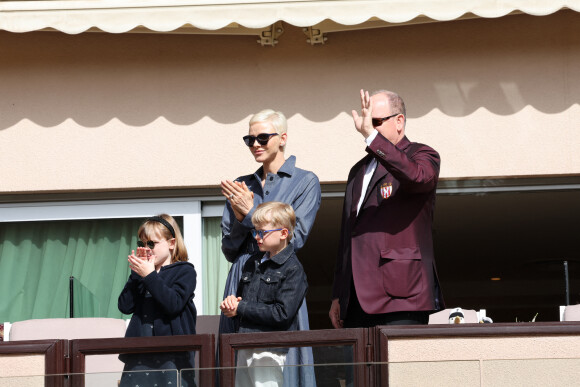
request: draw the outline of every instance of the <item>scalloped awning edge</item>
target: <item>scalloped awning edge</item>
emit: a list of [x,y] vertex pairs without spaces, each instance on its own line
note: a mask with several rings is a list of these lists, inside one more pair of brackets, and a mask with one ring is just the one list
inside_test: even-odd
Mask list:
[[371,20],[379,20],[391,24],[407,23],[417,18],[426,18],[436,21],[448,21],[458,19],[469,13],[484,18],[497,18],[515,12],[539,16],[548,15],[567,8],[580,13],[580,2],[557,0],[488,0],[466,1],[434,0],[350,0],[318,1],[313,0],[291,1],[270,1],[254,2],[229,0],[213,1],[174,0],[162,3],[155,0],[128,0],[121,3],[108,0],[90,0],[4,1],[0,2],[0,29],[12,32],[27,32],[49,29],[71,34],[78,34],[95,28],[108,33],[125,33],[140,27],[156,32],[172,32],[191,26],[200,30],[228,34],[232,27],[239,26],[249,29],[262,29],[280,21],[301,27],[312,27],[328,19],[340,25],[355,26]]

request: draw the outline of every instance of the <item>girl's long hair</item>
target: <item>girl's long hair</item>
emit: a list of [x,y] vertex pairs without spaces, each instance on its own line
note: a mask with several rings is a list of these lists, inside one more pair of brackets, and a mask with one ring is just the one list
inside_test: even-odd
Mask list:
[[[172,252],[171,263],[180,262],[180,261],[187,262],[188,260],[188,256],[184,241],[179,226],[173,217],[167,214],[156,215],[166,220],[173,228],[175,233],[175,245]],[[139,227],[138,236],[141,240],[149,240],[151,236],[156,234],[168,240],[172,239],[173,236],[168,228],[161,223],[153,220],[148,220]]]

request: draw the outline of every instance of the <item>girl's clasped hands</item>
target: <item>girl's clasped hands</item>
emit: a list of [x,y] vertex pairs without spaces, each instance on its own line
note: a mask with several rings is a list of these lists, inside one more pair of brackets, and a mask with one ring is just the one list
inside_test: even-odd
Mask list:
[[135,250],[132,250],[130,255],[128,256],[129,268],[141,277],[145,277],[155,270],[155,257],[152,253],[151,249],[144,247],[137,247],[137,252],[135,255]]

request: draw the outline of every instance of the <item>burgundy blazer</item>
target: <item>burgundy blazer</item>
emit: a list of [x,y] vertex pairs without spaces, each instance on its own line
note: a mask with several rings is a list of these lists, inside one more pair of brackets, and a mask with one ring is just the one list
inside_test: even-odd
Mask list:
[[[440,163],[439,153],[428,146],[411,142],[405,137],[395,146],[379,133],[366,150],[369,154],[353,166],[348,177],[344,203],[340,241],[333,288],[333,299],[338,298],[340,303],[341,320],[345,318],[349,301],[352,279],[362,308],[368,314],[375,314],[400,311],[431,311],[445,308],[435,267],[432,237],[432,225]],[[371,180],[358,216],[356,210],[362,187],[365,165],[373,157],[379,162]]]

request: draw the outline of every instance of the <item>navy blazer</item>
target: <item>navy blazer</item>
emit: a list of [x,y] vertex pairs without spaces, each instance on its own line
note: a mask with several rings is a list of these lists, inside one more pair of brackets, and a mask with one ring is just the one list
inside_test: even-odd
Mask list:
[[[130,276],[118,299],[118,309],[125,314],[133,314],[126,332],[125,337],[137,337],[142,336],[141,331],[145,315],[149,320],[153,320],[153,331],[155,336],[188,335],[196,333],[196,322],[197,312],[193,299],[196,286],[196,272],[194,266],[188,262],[177,262],[162,267],[159,272],[154,271],[143,278],[132,271]],[[147,310],[144,306],[147,293],[153,298],[154,302],[151,309]]]
[[[350,297],[351,281],[353,281],[361,307],[366,313],[375,314],[403,311],[430,311],[444,308],[435,266],[432,236],[432,225],[435,202],[435,196],[440,167],[440,158],[438,153],[427,145],[412,143],[405,137],[395,146],[379,133],[367,149],[368,155],[354,165],[349,174],[344,201],[341,232],[333,289],[333,299],[339,298],[341,319],[345,318]],[[366,164],[374,157],[378,164],[370,183],[358,216],[356,212]]]

